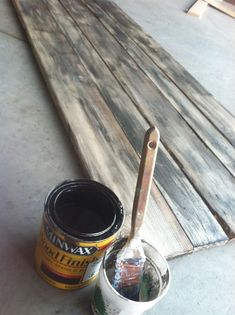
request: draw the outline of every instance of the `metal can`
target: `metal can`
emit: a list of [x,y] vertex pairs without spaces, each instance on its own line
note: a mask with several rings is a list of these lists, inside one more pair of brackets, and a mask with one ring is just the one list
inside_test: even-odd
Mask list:
[[123,247],[126,244],[127,238],[121,238],[114,243],[105,253],[94,292],[91,304],[93,313],[95,315],[140,315],[150,309],[164,297],[168,290],[170,285],[171,275],[168,263],[164,257],[158,250],[148,243],[142,240],[142,245],[146,256],[146,260],[144,265],[142,278],[139,287],[138,300],[136,294],[136,285],[126,288],[128,292],[134,294],[133,299],[130,299],[117,292],[112,285],[117,254]]
[[108,188],[102,184],[91,180],[83,179],[78,180],[72,180],[63,182],[51,190],[48,194],[45,201],[45,206],[40,233],[37,244],[35,255],[36,269],[41,277],[46,281],[55,287],[68,290],[77,289],[89,284],[96,278],[103,257],[104,251],[115,239],[117,233],[122,225],[124,217],[124,213],[122,205],[117,196]]

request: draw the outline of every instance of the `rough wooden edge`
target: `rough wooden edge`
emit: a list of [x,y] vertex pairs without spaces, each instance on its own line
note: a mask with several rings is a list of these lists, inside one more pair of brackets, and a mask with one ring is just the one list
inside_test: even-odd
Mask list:
[[224,13],[229,16],[235,18],[235,10],[232,9],[232,4],[231,7],[223,4],[221,1],[215,0],[205,0],[209,5]]
[[187,10],[187,14],[193,16],[200,18],[203,14],[205,11],[207,7],[208,3],[202,0],[198,0]]

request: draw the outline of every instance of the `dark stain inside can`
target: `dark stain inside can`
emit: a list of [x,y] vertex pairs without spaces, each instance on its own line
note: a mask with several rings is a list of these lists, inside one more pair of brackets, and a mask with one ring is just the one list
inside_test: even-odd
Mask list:
[[97,191],[91,188],[86,187],[86,189],[73,190],[69,189],[58,196],[56,203],[56,214],[59,221],[69,229],[75,231],[79,233],[98,233],[102,232],[108,228],[113,224],[116,215],[112,204],[108,198],[103,194],[97,193]]
[[120,211],[120,203],[119,201],[113,192],[103,185],[94,181],[82,180],[77,181],[73,181],[69,183],[65,183],[58,188],[49,198],[49,211],[54,222],[66,232],[72,236],[86,238],[104,236],[105,233],[113,234],[123,220],[123,211]]

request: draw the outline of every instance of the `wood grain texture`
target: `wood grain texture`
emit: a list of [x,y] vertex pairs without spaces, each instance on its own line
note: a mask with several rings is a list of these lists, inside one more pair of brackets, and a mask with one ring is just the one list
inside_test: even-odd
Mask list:
[[162,137],[155,172],[155,184],[152,188],[148,212],[143,232],[144,238],[159,248],[166,256],[171,257],[190,252],[195,248],[226,242],[228,238],[225,233],[231,238],[235,234],[234,159],[234,117],[230,116],[193,78],[114,4],[102,0],[96,1],[86,0],[14,0],[13,2],[30,41],[35,55],[58,110],[88,176],[105,184],[115,191],[122,201],[127,212],[124,230],[126,234],[130,224],[130,212],[132,205],[144,132],[152,124],[159,126]]
[[[66,13],[56,0],[51,1],[46,4],[56,20],[62,31],[81,60],[89,73],[112,112],[135,149],[140,155],[141,151],[142,139],[145,131],[148,127],[147,123],[121,87],[111,72],[107,67],[97,52],[81,31],[76,24]],[[172,209],[194,247],[206,246],[210,244],[225,240],[226,236],[217,222],[185,176],[178,166],[164,148],[161,145],[155,173],[156,182],[164,196],[171,205]]]
[[102,10],[99,0],[86,0],[85,3],[115,38],[148,76],[171,103],[201,139],[221,161],[235,178],[235,149],[231,144],[208,120],[177,87],[153,62],[131,38],[127,36],[122,24]]
[[114,17],[125,29],[125,31],[137,44],[156,64],[169,78],[194,104],[206,116],[208,120],[212,122],[221,133],[235,146],[235,118],[221,106],[205,88],[169,54],[151,37],[144,32],[141,27],[126,14],[113,2],[104,0],[100,0],[99,3],[106,12]]
[[235,231],[235,198],[234,194],[235,186],[235,181],[233,176],[224,168],[222,164],[201,141],[173,107],[169,101],[156,87],[152,81],[147,77],[135,62],[121,46],[116,41],[112,35],[108,33],[105,27],[100,24],[97,28],[97,18],[83,5],[82,1],[62,0],[61,1],[70,13],[88,39],[93,45],[128,95],[151,124],[159,126],[162,142],[170,153],[182,167],[185,174],[193,184],[197,191],[212,211],[217,217],[223,225],[223,227],[230,236],[233,236]]
[[[129,227],[130,217],[130,211],[133,199],[134,190],[137,174],[139,159],[100,93],[71,47],[43,2],[34,0],[15,0],[14,3],[20,19],[26,30],[36,57],[55,103],[84,167],[91,178],[104,183],[116,192],[122,201],[127,212],[125,227]],[[152,193],[149,204],[149,209],[143,233],[144,238],[154,244],[167,256],[173,256],[192,251],[192,246],[186,235],[155,185],[153,185]]]

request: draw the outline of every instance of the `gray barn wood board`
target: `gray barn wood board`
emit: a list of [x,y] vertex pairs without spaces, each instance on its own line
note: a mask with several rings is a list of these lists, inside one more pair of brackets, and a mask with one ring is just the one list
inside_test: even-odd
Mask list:
[[[41,68],[46,69],[51,76],[47,76],[47,83],[67,129],[77,150],[82,163],[90,177],[104,183],[116,192],[121,198],[125,208],[130,210],[133,198],[138,166],[138,157],[127,140],[123,132],[104,102],[95,86],[87,76],[86,72],[64,37],[60,32],[49,13],[45,12],[45,5],[39,1],[30,1],[30,5],[23,3],[19,4],[26,14],[22,20],[28,31],[28,35],[33,43],[34,50]],[[192,251],[192,246],[186,235],[159,192],[154,186],[149,205],[149,212],[145,222],[144,238],[162,250],[166,256],[173,256]],[[130,211],[127,211],[125,227],[130,225]],[[157,235],[154,241],[152,235]],[[53,39],[56,32],[56,40]],[[106,121],[104,125],[102,120]]]
[[155,176],[148,213],[143,231],[144,238],[159,248],[166,256],[171,257],[191,252],[196,249],[217,244],[221,244],[234,237],[235,227],[235,201],[234,197],[235,185],[234,125],[232,116],[222,108],[204,88],[135,23],[113,3],[102,0],[59,0],[13,0],[17,13],[30,41],[33,51],[57,108],[77,152],[80,160],[88,176],[105,184],[115,191],[122,201],[127,213],[124,229],[127,233],[130,222],[130,214],[144,132],[150,124],[157,124],[161,133],[161,143],[154,175]]
[[[141,153],[141,140],[136,131],[143,135],[148,126],[146,122],[127,96],[123,91],[102,60],[92,46],[87,40],[70,17],[64,18],[64,12],[62,8],[56,0],[48,2],[48,7],[62,29],[68,39],[70,39],[73,47],[91,74],[106,102],[114,114],[122,128],[129,137],[129,139],[138,153]],[[164,148],[161,146],[158,161],[155,173],[160,189],[167,201],[171,202],[171,207],[185,231],[189,237],[194,247],[202,246],[215,241],[219,237],[216,232],[216,228],[222,229],[214,224],[214,218],[199,196],[195,192],[189,181],[185,177]],[[190,198],[186,197],[190,191]],[[134,124],[129,124],[131,120]],[[189,210],[185,214],[185,209]],[[168,174],[172,175],[170,178]]]
[[135,22],[113,2],[104,0],[99,0],[99,5],[108,12],[108,14],[113,16],[120,27],[121,24],[123,29],[155,63],[169,78],[204,114],[233,145],[235,145],[235,118],[213,98],[213,96],[187,71],[165,50],[153,39],[143,31],[139,25]]
[[128,37],[123,24],[118,21],[101,9],[102,1],[86,0],[87,5],[103,24],[117,40],[127,51],[132,58],[136,61],[141,68],[149,77],[164,95],[178,111],[184,119],[200,137],[204,140],[206,144],[223,163],[233,176],[235,175],[235,148],[231,144],[213,125],[200,111],[196,106],[192,106],[192,104],[182,91],[178,89],[174,82],[171,81],[153,62],[135,42],[135,41]]
[[[235,198],[234,194],[235,184],[234,178],[222,167],[220,162],[194,133],[171,104],[143,72],[134,61],[112,36],[106,30],[102,25],[97,26],[97,19],[82,3],[82,1],[65,0],[61,0],[61,3],[65,4],[73,18],[79,25],[81,29],[99,53],[123,88],[140,110],[151,123],[159,126],[162,142],[168,147],[175,157],[184,167],[185,172],[201,195],[216,212],[228,224],[228,228],[234,232],[235,228],[235,210],[231,207],[229,215],[223,216],[228,204],[235,205]],[[222,191],[226,180],[226,193]],[[213,171],[213,179],[210,177]],[[214,172],[215,168],[218,172]]]

